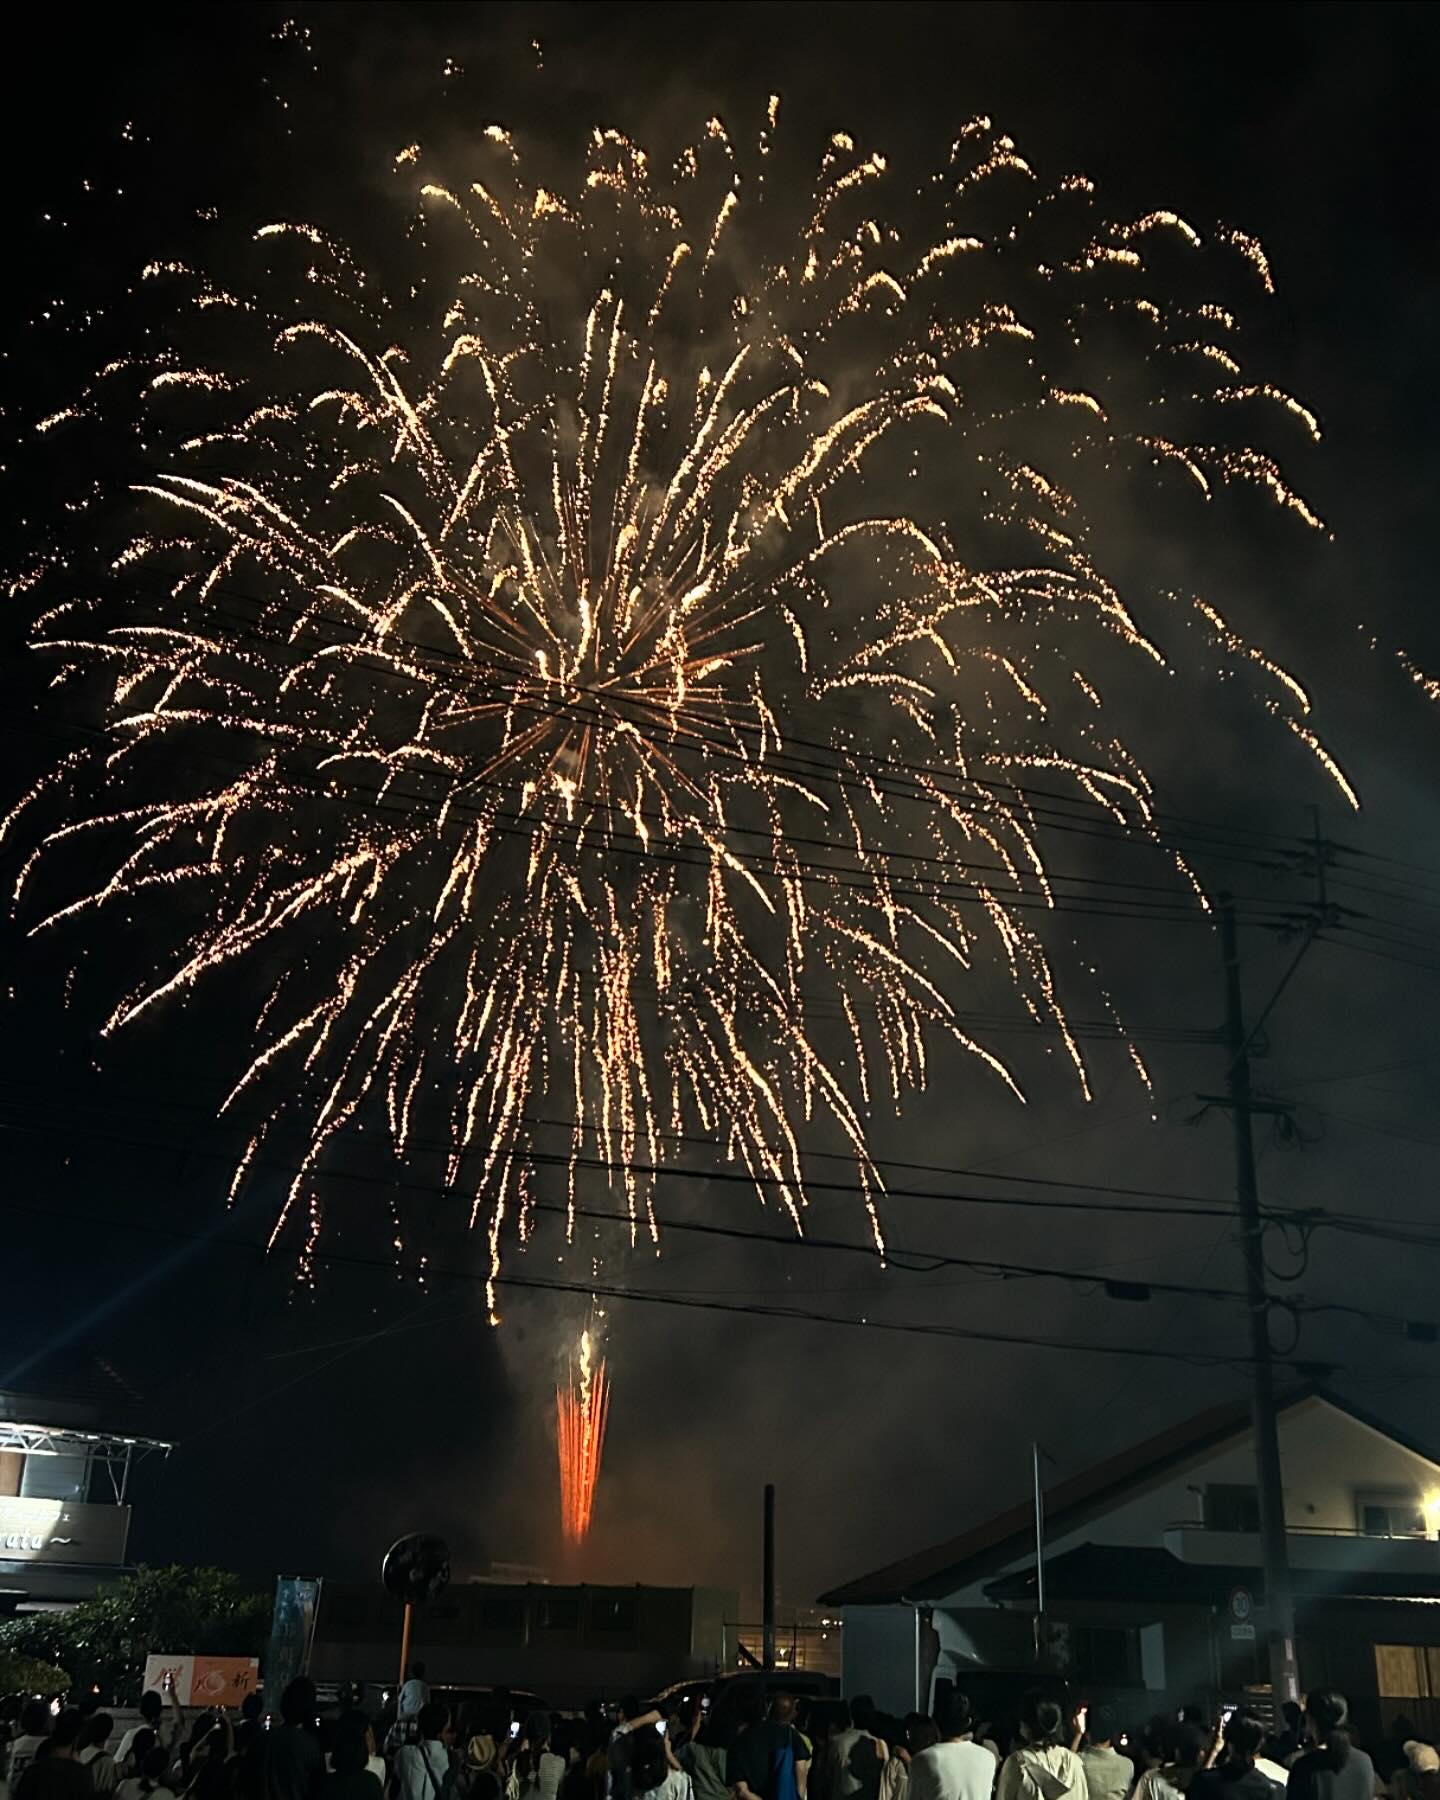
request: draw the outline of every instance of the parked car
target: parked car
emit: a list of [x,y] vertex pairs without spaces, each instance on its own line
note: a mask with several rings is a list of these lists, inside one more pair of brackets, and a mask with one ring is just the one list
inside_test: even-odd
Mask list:
[[[553,1710],[544,1698],[528,1689],[478,1685],[435,1683],[431,1686],[432,1697],[446,1704],[456,1722],[471,1716],[489,1717],[508,1711],[511,1719],[523,1723],[532,1712]],[[395,1705],[395,1687],[373,1682],[329,1683],[316,1684],[321,1712],[342,1710],[355,1705],[375,1715],[386,1715],[393,1721]]]
[[656,1695],[651,1704],[663,1713],[678,1713],[687,1719],[693,1715],[697,1701],[703,1702],[706,1711],[729,1715],[738,1705],[738,1697],[747,1690],[759,1687],[771,1693],[787,1693],[806,1700],[835,1699],[840,1694],[837,1678],[812,1671],[741,1669],[706,1679],[693,1679],[672,1684]]

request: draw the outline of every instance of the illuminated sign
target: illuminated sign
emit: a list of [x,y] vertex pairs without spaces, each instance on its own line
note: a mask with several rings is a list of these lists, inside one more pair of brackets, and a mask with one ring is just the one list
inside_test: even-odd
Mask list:
[[92,1564],[109,1565],[123,1563],[130,1516],[130,1507],[7,1496],[0,1498],[0,1561]]

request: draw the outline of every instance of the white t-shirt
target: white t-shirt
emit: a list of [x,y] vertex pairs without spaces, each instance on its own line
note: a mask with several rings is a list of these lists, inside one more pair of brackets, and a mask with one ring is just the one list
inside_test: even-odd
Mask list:
[[1170,1766],[1161,1766],[1146,1770],[1140,1777],[1135,1789],[1135,1800],[1183,1800],[1184,1785],[1171,1779],[1172,1770]]
[[401,1800],[439,1800],[450,1766],[449,1752],[439,1740],[428,1740],[422,1744],[403,1745],[395,1757],[395,1774]]
[[88,1745],[76,1753],[75,1761],[90,1769],[92,1784],[96,1794],[111,1793],[116,1787],[118,1778],[115,1761],[101,1745]]
[[996,1773],[996,1762],[989,1750],[969,1740],[943,1742],[916,1753],[911,1759],[909,1771],[909,1800],[989,1800]]
[[520,1800],[557,1800],[560,1785],[566,1772],[566,1760],[552,1750],[545,1750],[539,1757],[536,1765],[520,1785]]
[[1135,1774],[1133,1762],[1110,1747],[1099,1745],[1090,1745],[1080,1752],[1080,1759],[1085,1772],[1090,1800],[1124,1800],[1134,1786]]
[[128,1778],[120,1783],[116,1791],[116,1800],[177,1800],[173,1790],[164,1785],[148,1786],[140,1776]]
[[38,1749],[46,1741],[43,1736],[36,1734],[24,1734],[11,1741],[6,1771],[9,1788],[12,1796],[18,1786],[20,1777],[33,1760]]
[[153,1726],[142,1717],[141,1722],[125,1731],[115,1754],[116,1766],[123,1766],[132,1751],[135,1739],[141,1731],[154,1729],[157,1747],[168,1750],[174,1746],[182,1720],[171,1710],[163,1713]]
[[878,1800],[882,1765],[876,1738],[870,1733],[853,1725],[829,1737],[827,1748],[827,1790],[835,1800]]
[[690,1776],[683,1770],[667,1769],[666,1777],[659,1785],[646,1791],[644,1800],[692,1800],[692,1785]]
[[614,1790],[614,1771],[610,1754],[618,1740],[631,1732],[634,1726],[627,1720],[622,1720],[612,1730],[607,1743],[607,1761],[604,1792],[607,1800],[611,1800]]

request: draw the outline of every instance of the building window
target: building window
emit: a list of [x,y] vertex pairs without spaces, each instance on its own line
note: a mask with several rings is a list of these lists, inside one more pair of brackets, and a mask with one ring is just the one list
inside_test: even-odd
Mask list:
[[634,1632],[637,1622],[637,1601],[634,1593],[621,1593],[609,1595],[592,1594],[590,1612],[590,1624],[598,1630],[622,1632]]
[[1082,1680],[1117,1686],[1139,1686],[1143,1682],[1139,1633],[1136,1629],[1072,1625],[1069,1630],[1071,1664],[1075,1676]]
[[1419,1700],[1433,1701],[1440,1697],[1440,1649],[1406,1645],[1374,1645],[1374,1652],[1378,1692],[1382,1701],[1390,1699],[1412,1702]]
[[523,1631],[525,1603],[523,1593],[510,1594],[489,1594],[483,1597],[480,1610],[480,1627],[485,1633],[506,1634],[518,1634]]
[[538,1629],[548,1631],[574,1631],[579,1627],[580,1609],[579,1595],[574,1592],[558,1592],[541,1596],[536,1602],[535,1621]]
[[1234,1484],[1210,1484],[1204,1490],[1204,1515],[1206,1528],[1210,1530],[1250,1534],[1258,1533],[1260,1526],[1258,1491],[1254,1486]]
[[1360,1533],[1368,1537],[1424,1538],[1429,1536],[1424,1505],[1417,1496],[1363,1492],[1356,1495],[1357,1524]]

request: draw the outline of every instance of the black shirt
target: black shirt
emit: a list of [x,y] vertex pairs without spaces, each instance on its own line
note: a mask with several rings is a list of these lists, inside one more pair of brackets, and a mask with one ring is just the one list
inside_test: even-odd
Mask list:
[[1186,1800],[1281,1800],[1287,1790],[1252,1765],[1244,1766],[1222,1764],[1216,1768],[1197,1772],[1187,1790]]
[[300,1726],[284,1725],[266,1735],[263,1759],[263,1787],[266,1800],[315,1800],[325,1776],[324,1763],[317,1736]]
[[69,1757],[52,1754],[33,1760],[22,1774],[14,1790],[14,1800],[92,1800],[94,1790],[89,1768]]
[[383,1800],[383,1785],[377,1775],[367,1767],[342,1773],[331,1774],[326,1778],[321,1800]]
[[1345,1762],[1338,1771],[1332,1768],[1328,1751],[1315,1750],[1300,1758],[1291,1768],[1287,1790],[1288,1800],[1372,1800],[1375,1792],[1375,1772],[1370,1757],[1363,1751],[1352,1748]]

